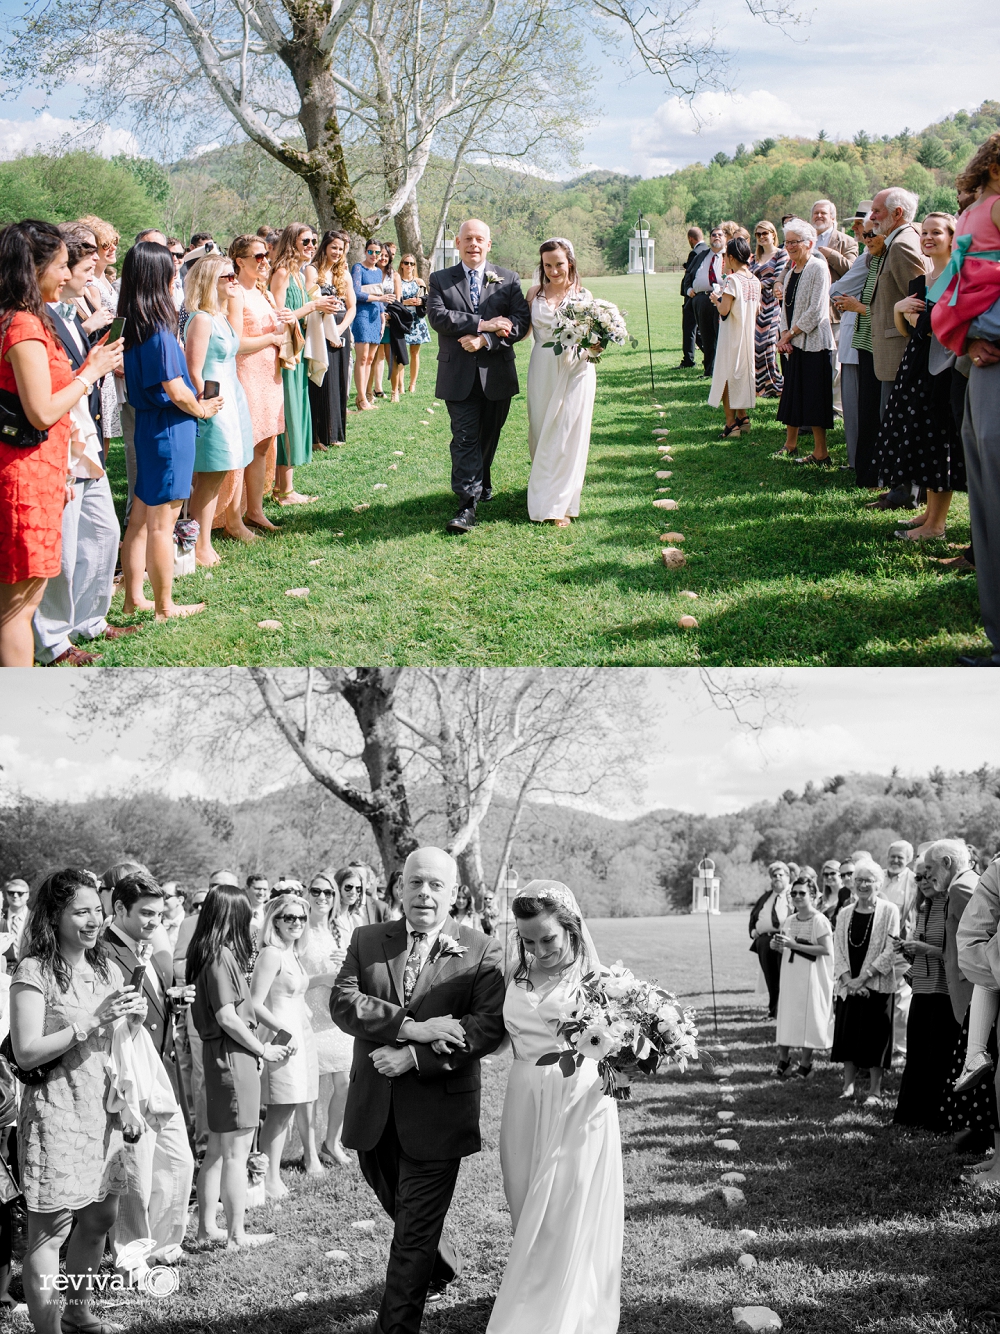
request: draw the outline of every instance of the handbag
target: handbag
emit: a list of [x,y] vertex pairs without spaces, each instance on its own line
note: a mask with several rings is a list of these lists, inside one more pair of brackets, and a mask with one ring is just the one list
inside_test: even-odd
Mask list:
[[11,1170],[6,1160],[0,1157],[0,1204],[6,1205],[18,1198],[23,1192],[15,1180]]
[[18,1065],[14,1056],[10,1034],[8,1034],[0,1045],[0,1055],[4,1060],[15,1079],[26,1085],[38,1085],[46,1082],[49,1074],[61,1060],[61,1056],[53,1060],[32,1069],[24,1069]]

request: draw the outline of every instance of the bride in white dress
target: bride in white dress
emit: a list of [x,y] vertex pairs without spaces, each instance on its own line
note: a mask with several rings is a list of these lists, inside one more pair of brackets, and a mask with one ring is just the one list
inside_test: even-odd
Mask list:
[[529,290],[527,298],[531,310],[533,343],[529,365],[527,399],[531,467],[527,497],[529,519],[549,523],[565,528],[580,512],[580,498],[585,477],[596,388],[595,364],[568,349],[557,356],[542,344],[551,342],[561,304],[571,295],[589,295],[579,282],[572,243],[561,237],[545,241],[540,248],[539,282]]
[[537,1066],[539,1056],[568,1048],[555,1029],[562,1013],[571,1009],[582,978],[598,961],[574,896],[565,886],[553,881],[532,881],[510,904],[517,928],[503,1013],[514,1054],[502,1115],[500,1150],[504,1187],[514,1230],[511,1251],[486,1334],[613,1334],[619,1328],[624,1211],[621,1144],[616,1102],[605,1094],[596,1061],[586,1060],[574,1074],[565,1078],[557,1065]]

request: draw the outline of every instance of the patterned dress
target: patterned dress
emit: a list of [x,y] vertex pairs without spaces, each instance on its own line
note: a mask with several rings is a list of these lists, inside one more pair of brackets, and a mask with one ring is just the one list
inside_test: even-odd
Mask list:
[[[415,321],[409,332],[405,336],[405,342],[410,345],[426,343],[430,341],[430,333],[426,318],[422,317]],[[420,288],[416,281],[409,279],[402,280],[401,299],[406,300],[420,295]]]
[[765,260],[752,266],[752,271],[761,284],[761,295],[756,317],[755,336],[756,387],[757,397],[779,398],[784,380],[778,365],[775,349],[778,340],[780,316],[780,303],[774,295],[774,285],[780,279],[788,260],[787,252],[780,246]]

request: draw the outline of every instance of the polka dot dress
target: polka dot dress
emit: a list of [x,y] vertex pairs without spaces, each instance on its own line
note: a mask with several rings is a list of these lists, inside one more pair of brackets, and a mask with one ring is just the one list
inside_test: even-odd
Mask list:
[[[946,1086],[942,1111],[951,1134],[970,1129],[983,1132],[984,1140],[1000,1129],[1000,1119],[998,1115],[996,1090],[992,1079],[986,1080],[967,1092],[955,1094],[952,1086],[963,1068],[968,1036],[969,1019],[967,1014],[955,1052],[952,1066]],[[994,1028],[987,1048],[995,1066],[997,1059],[996,1034]]]

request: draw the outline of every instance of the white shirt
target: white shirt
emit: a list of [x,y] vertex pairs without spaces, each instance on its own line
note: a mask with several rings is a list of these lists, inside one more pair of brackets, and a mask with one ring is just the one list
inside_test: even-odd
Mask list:
[[[146,976],[155,994],[162,997],[164,993],[163,985],[159,975],[151,963],[154,949],[152,940],[146,941],[138,941],[112,923],[107,926],[107,933],[113,933],[136,957],[138,962],[145,964]],[[126,977],[126,985],[130,979]]]
[[824,232],[818,232],[815,249],[822,247],[828,247],[836,228],[831,228]]
[[711,251],[704,257],[692,281],[692,289],[696,292],[710,292],[713,282],[721,282],[723,275],[723,254]]
[[[427,937],[428,949],[428,954],[433,947],[443,927],[444,923],[432,929],[429,929],[424,933]],[[413,937],[416,931],[407,920],[406,924],[407,940],[408,944],[407,953],[407,960],[414,949]]]

